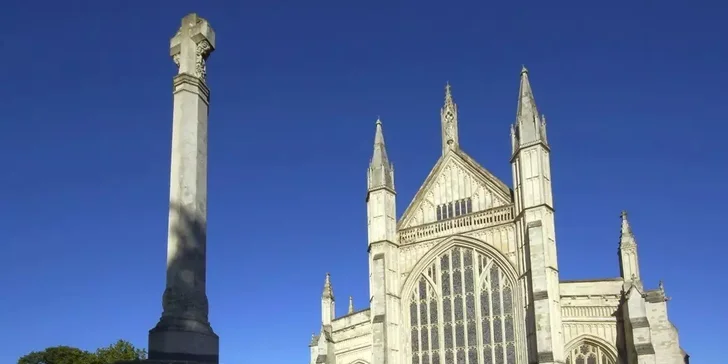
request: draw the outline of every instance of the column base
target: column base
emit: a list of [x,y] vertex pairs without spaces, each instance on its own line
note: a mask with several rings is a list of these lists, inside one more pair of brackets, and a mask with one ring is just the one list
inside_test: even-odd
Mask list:
[[189,320],[172,320],[163,318],[156,327],[149,331],[148,360],[143,363],[152,364],[160,363],[171,364],[219,364],[219,337],[214,333],[209,325]]

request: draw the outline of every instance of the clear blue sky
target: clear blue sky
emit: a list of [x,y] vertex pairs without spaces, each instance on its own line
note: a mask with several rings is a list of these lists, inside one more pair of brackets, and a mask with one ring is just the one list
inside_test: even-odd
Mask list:
[[510,186],[509,125],[515,117],[520,64],[528,66],[538,106],[549,120],[561,279],[618,277],[617,252],[620,210],[627,209],[638,240],[642,272],[650,289],[664,278],[672,321],[679,327],[683,347],[700,363],[723,361],[726,290],[725,278],[726,166],[728,51],[725,3],[717,1],[603,2],[398,2],[313,1],[124,1],[12,2],[4,5],[0,45],[1,152],[3,169],[0,179],[0,287],[0,362],[9,364],[28,351],[61,344],[93,349],[122,338],[146,348],[147,332],[159,319],[164,279],[172,99],[170,83],[176,69],[168,54],[168,42],[185,14],[195,11],[209,20],[216,31],[218,48],[208,62],[208,81],[212,94],[209,135],[209,211],[208,284],[212,326],[220,336],[222,363],[306,363],[310,334],[320,326],[320,298],[325,272],[331,271],[340,315],[346,312],[346,297],[353,294],[356,306],[363,307],[368,295],[365,209],[366,169],[372,148],[375,118],[381,114],[390,157],[395,164],[400,214],[440,155],[439,114],[445,82],[450,81],[459,110],[462,148]]

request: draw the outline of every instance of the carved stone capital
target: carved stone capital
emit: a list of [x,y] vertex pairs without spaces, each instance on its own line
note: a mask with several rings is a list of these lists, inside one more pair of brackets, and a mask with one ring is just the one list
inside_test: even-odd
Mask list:
[[206,75],[206,60],[215,48],[215,33],[206,20],[194,14],[190,14],[183,18],[180,28],[170,42],[170,55],[177,66],[179,74],[189,74],[204,80]]

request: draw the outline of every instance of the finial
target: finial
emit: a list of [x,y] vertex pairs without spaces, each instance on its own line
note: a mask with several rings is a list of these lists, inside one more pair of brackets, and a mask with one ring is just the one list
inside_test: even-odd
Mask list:
[[377,119],[375,123],[377,125],[381,125],[382,123],[379,115],[378,114]]
[[334,296],[329,273],[326,273],[325,283],[322,296],[324,298],[329,298],[333,300]]
[[348,314],[350,314],[354,313],[353,297],[351,296],[349,296],[349,303],[348,310]]
[[528,71],[526,67],[524,67],[526,66],[522,64],[521,74],[528,73]]
[[662,280],[660,280],[658,284],[658,288],[662,291],[664,292],[664,285]]
[[443,155],[450,150],[456,149],[459,147],[458,138],[458,132],[457,107],[453,99],[450,82],[446,81],[444,104],[441,110],[441,118]]
[[628,243],[632,244],[636,243],[632,232],[630,224],[628,220],[628,214],[626,210],[623,210],[620,215],[621,219],[621,235],[620,244]]

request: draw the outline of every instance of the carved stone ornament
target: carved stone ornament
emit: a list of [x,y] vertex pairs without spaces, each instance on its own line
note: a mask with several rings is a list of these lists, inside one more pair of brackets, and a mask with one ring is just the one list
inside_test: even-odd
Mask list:
[[446,120],[445,133],[445,138],[448,143],[448,144],[452,144],[453,140],[454,128],[452,120],[452,115],[447,113],[446,118],[450,118]]
[[454,115],[452,111],[448,109],[445,113],[444,118],[445,122],[450,123],[452,123],[454,120]]
[[206,40],[203,40],[197,43],[196,52],[196,57],[195,76],[199,78],[204,81],[206,77],[206,60],[210,54],[212,50],[210,43]]
[[178,74],[186,74],[200,79],[204,81],[206,74],[206,61],[208,57],[215,49],[215,35],[213,30],[205,20],[192,12],[183,18],[180,27],[170,41],[170,55],[178,68]]

